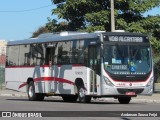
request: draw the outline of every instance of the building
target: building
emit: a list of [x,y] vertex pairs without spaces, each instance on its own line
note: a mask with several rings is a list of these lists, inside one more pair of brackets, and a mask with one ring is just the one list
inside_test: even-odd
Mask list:
[[3,66],[5,65],[6,59],[6,48],[7,42],[4,40],[0,40],[0,65]]

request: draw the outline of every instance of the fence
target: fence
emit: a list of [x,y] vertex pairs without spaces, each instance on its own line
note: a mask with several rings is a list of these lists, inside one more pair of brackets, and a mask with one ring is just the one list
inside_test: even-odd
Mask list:
[[1,91],[4,87],[5,83],[5,66],[4,65],[0,65],[0,89]]

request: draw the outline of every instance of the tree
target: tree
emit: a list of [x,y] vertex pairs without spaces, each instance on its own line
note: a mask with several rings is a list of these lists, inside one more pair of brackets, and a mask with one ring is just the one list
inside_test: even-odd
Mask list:
[[37,37],[41,34],[46,33],[52,33],[50,32],[55,33],[63,31],[67,31],[68,29],[68,24],[66,22],[62,22],[58,23],[55,19],[51,20],[52,19],[48,18],[48,23],[45,24],[47,25],[39,27],[37,31],[36,29],[36,31],[32,33],[32,38]]
[[48,18],[48,23],[46,23],[46,28],[51,32],[56,32],[67,31],[68,29],[68,23],[66,22],[59,22],[58,24],[58,21],[54,19],[52,21],[51,18]]
[[[97,30],[103,30],[110,31],[111,26],[110,21],[110,0],[51,0],[53,4],[57,4],[57,8],[56,8],[52,10],[52,14],[57,14],[59,18],[67,20],[68,24],[68,29],[71,30],[84,30],[90,32]],[[158,0],[115,0],[115,11],[116,25],[116,29],[124,29],[124,30],[132,32],[149,33],[158,38],[157,34],[157,30],[158,32],[160,28],[160,16],[150,16],[144,17],[143,14],[144,13],[152,8],[160,6],[160,1]]]

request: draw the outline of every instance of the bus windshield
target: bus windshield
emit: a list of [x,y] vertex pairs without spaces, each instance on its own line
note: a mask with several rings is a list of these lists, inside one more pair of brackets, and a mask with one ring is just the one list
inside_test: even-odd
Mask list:
[[151,53],[150,46],[148,45],[137,45],[139,44],[132,45],[128,45],[116,44],[112,45],[106,44],[104,46],[104,67],[106,71],[107,72],[111,74],[124,75],[145,75],[149,73],[151,69],[151,56],[150,51]]

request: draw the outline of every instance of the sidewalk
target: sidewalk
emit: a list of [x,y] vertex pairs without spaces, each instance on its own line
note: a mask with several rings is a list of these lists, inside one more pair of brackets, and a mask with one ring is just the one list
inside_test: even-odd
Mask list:
[[0,96],[4,96],[15,97],[27,97],[27,93],[25,93],[17,91],[6,89],[2,89],[4,90],[0,90]]
[[153,93],[152,96],[143,96],[141,95],[140,97],[140,95],[134,98],[131,99],[135,102],[151,103],[160,103],[160,92],[155,92],[157,93]]
[[[151,96],[143,96],[141,95],[140,97],[140,95],[136,97],[133,97],[131,101],[131,102],[136,103],[160,103],[160,91],[159,91],[155,93]],[[0,96],[15,97],[27,97],[27,93],[20,92],[6,89],[2,89],[4,90],[0,90]],[[112,102],[116,101],[115,102],[119,101],[117,99],[109,98],[98,98],[98,100],[103,101]],[[53,98],[54,100],[54,97],[57,98],[57,96],[53,96]]]

